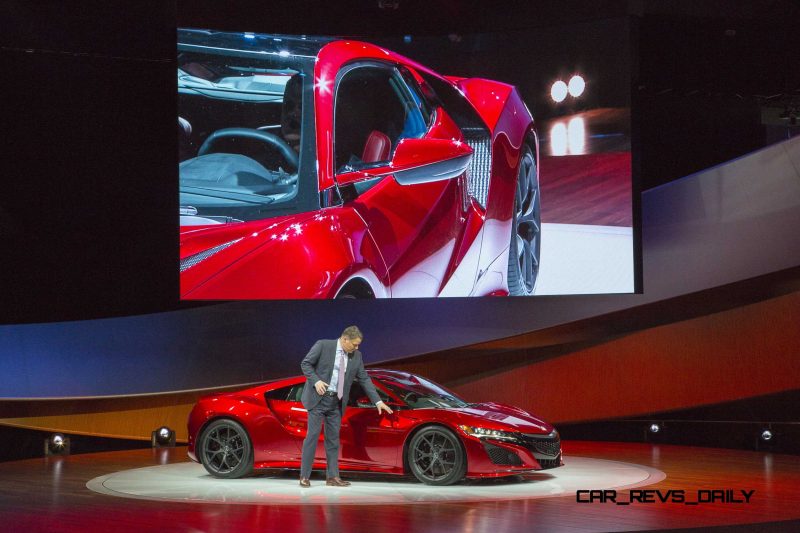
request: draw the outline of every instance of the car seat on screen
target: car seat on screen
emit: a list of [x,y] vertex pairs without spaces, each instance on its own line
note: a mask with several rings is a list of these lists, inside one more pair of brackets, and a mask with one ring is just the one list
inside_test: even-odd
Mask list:
[[391,149],[391,141],[387,135],[377,130],[373,130],[369,135],[365,144],[364,150],[361,158],[364,163],[373,163],[381,161],[388,161]]
[[301,75],[297,74],[290,78],[285,87],[281,112],[281,133],[283,137],[292,148],[299,153],[300,135],[301,131],[302,97],[302,79]]
[[190,122],[184,118],[179,116],[178,119],[178,134],[179,156],[179,161],[183,161],[195,155],[192,140],[192,127]]

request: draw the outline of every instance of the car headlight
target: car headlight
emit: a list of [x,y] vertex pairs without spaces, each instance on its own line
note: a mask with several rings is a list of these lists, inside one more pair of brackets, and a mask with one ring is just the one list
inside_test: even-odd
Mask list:
[[480,438],[487,438],[510,441],[520,441],[519,437],[517,433],[472,426],[464,425],[459,425],[459,428],[468,435]]

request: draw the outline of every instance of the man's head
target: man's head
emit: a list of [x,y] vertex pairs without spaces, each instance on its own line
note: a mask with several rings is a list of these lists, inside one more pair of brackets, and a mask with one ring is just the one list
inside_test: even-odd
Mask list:
[[348,326],[343,332],[340,338],[340,345],[345,352],[349,354],[358,349],[363,339],[363,335],[357,326]]

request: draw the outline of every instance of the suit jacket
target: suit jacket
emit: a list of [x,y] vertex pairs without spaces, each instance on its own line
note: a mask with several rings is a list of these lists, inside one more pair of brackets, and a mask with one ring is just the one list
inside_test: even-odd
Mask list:
[[[312,347],[301,363],[301,368],[306,380],[301,399],[302,404],[308,411],[319,403],[322,397],[316,392],[315,383],[320,380],[330,385],[335,362],[337,339],[332,340],[318,340]],[[373,403],[382,401],[364,368],[361,351],[355,350],[349,357],[344,378],[342,406],[343,413],[348,401],[350,389],[354,380],[358,380],[365,392]]]

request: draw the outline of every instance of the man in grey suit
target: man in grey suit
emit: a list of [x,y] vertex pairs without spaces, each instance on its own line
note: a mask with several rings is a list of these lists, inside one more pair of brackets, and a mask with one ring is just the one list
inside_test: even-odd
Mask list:
[[349,392],[354,379],[358,381],[372,402],[376,405],[379,414],[384,411],[389,414],[393,412],[380,398],[364,368],[362,356],[358,349],[363,339],[361,331],[355,326],[350,326],[344,330],[339,339],[317,341],[301,363],[301,368],[306,380],[301,399],[303,405],[307,411],[307,435],[303,443],[301,464],[300,487],[310,487],[309,477],[311,473],[320,431],[324,421],[325,426],[324,437],[327,465],[327,485],[342,487],[351,485],[339,477],[338,462],[341,419],[349,398]]

